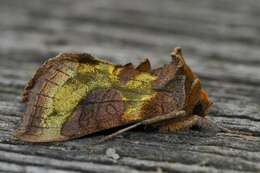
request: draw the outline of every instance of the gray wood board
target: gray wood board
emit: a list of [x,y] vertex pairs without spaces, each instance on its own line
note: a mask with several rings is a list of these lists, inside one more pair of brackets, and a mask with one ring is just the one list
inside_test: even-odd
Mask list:
[[[260,60],[260,21],[260,1],[256,0],[217,1],[211,0],[202,0],[198,1],[186,0],[181,1],[173,0],[132,0],[68,1],[70,0],[40,1],[0,0],[0,172],[120,172],[250,172],[260,172]],[[86,145],[102,137],[96,135],[66,142],[43,144],[27,144],[13,139],[12,134],[15,128],[19,125],[24,106],[21,102],[20,94],[24,86],[41,63],[60,52],[68,52],[72,51],[87,52],[103,57],[117,63],[125,63],[132,61],[136,64],[146,57],[150,58],[154,67],[170,61],[169,53],[174,46],[182,47],[188,63],[199,76],[210,97],[215,103],[209,113],[209,119],[228,128],[254,133],[255,137],[242,136],[223,133],[214,134],[203,131],[192,131],[164,134],[158,132],[140,131],[131,131],[103,144],[96,146],[94,150],[86,149]],[[116,157],[106,152],[112,148]]]

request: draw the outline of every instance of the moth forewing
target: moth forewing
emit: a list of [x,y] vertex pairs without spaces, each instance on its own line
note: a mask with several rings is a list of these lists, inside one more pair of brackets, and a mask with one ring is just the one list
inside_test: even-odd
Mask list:
[[[17,137],[24,141],[39,142],[62,141],[80,137],[100,131],[124,125],[135,122],[139,122],[144,125],[159,123],[162,129],[166,129],[169,131],[185,128],[187,123],[180,122],[187,122],[192,116],[192,112],[199,103],[203,106],[199,114],[205,114],[210,104],[206,93],[199,84],[194,85],[198,79],[193,73],[185,61],[179,48],[172,53],[172,61],[159,68],[152,69],[149,60],[147,59],[135,68],[132,64],[121,65],[115,64],[98,59],[89,54],[65,53],[49,60],[40,67],[34,76],[28,83],[23,95],[23,99],[27,106],[20,128],[17,132]],[[180,116],[176,118],[171,117],[167,119],[169,114],[176,113],[180,110],[186,111],[185,116]],[[165,117],[168,121],[164,121]]]

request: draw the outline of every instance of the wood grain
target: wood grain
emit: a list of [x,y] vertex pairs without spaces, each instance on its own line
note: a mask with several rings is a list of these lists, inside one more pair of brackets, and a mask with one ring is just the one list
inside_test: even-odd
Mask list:
[[[260,11],[260,4],[258,0],[236,1],[229,0],[225,1],[203,0],[198,1],[186,0],[182,1],[172,0],[131,0],[71,1],[67,0],[45,1],[35,0],[31,2],[15,0],[0,0],[0,172],[131,172],[260,172],[260,70],[260,36],[260,25],[259,21]],[[201,79],[203,85],[209,93],[210,97],[215,103],[209,114],[210,119],[228,128],[254,133],[255,137],[241,136],[223,133],[214,134],[202,131],[192,131],[169,134],[163,134],[156,132],[132,131],[96,147],[92,151],[84,146],[103,137],[95,135],[67,142],[34,145],[15,140],[12,136],[14,129],[18,126],[24,107],[21,103],[20,94],[24,86],[38,66],[46,59],[55,55],[60,52],[78,51],[92,53],[106,58],[118,63],[125,63],[131,60],[136,64],[146,57],[151,57],[153,67],[170,61],[169,53],[174,46],[182,47],[188,63]],[[106,155],[107,148],[114,148],[120,158],[116,160]]]

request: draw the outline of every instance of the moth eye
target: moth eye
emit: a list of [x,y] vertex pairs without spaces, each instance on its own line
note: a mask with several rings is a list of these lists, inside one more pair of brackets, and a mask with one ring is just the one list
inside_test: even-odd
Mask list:
[[196,115],[203,115],[203,108],[204,110],[202,103],[200,102],[198,102],[194,108],[193,110],[193,114]]

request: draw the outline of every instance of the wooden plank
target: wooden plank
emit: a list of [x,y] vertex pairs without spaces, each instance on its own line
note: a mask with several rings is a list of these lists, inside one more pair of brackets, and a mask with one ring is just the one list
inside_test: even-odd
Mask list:
[[[50,1],[44,1],[36,0],[28,3],[17,0],[0,0],[0,119],[0,172],[138,172],[260,172],[260,109],[259,105],[260,95],[260,61],[259,38],[260,24],[258,20],[260,13],[260,3],[256,0],[219,1],[207,0],[196,1],[188,0],[181,1],[171,0],[144,0],[122,1],[115,0],[87,1],[83,0],[75,1],[64,0]],[[216,134],[208,132],[195,130],[170,134],[136,130],[127,133],[103,144],[97,146],[92,150],[84,147],[103,136],[92,136],[61,143],[39,144],[29,144],[13,139],[12,134],[20,121],[20,116],[24,109],[24,105],[20,101],[20,94],[24,86],[39,64],[60,52],[77,51],[89,52],[106,58],[118,63],[126,63],[131,60],[136,64],[145,56],[151,58],[154,67],[170,60],[169,53],[174,46],[182,46],[188,62],[196,73],[202,78],[202,82],[215,104],[209,113],[209,118],[225,127],[253,133],[255,137],[243,136],[221,133]],[[119,159],[114,159],[105,153],[110,147],[119,155]]]

